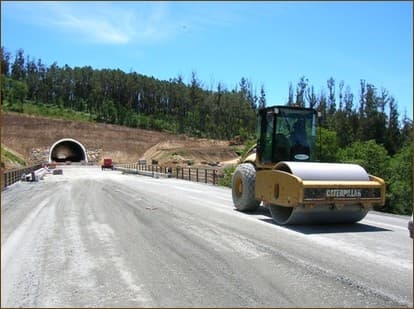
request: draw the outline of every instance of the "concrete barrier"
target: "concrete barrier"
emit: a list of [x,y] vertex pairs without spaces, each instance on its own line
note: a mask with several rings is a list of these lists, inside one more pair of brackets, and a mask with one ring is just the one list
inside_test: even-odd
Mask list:
[[44,176],[45,174],[50,172],[48,169],[44,168],[39,168],[41,169],[34,170],[27,174],[22,174],[21,179],[23,181],[28,181],[33,182],[41,180]]

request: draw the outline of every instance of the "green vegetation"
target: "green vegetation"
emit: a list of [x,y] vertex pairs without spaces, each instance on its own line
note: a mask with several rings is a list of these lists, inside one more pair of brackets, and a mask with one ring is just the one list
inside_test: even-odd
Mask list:
[[25,56],[22,49],[18,50],[13,62],[10,53],[1,48],[2,89],[1,98],[2,102],[12,102],[11,108],[18,112],[24,112],[27,100],[35,104],[52,106],[85,113],[90,115],[90,119],[95,121],[147,129],[160,130],[200,137],[229,139],[237,135],[244,137],[253,133],[255,125],[255,111],[257,99],[254,94],[252,83],[243,77],[232,91],[219,82],[215,91],[205,89],[194,72],[188,85],[181,76],[164,81],[138,74],[136,72],[126,73],[120,70],[97,70],[90,67],[60,67],[55,63],[47,67],[40,59],[36,60]]
[[[237,165],[232,165],[225,168],[224,167],[223,173],[224,177],[219,180],[219,185],[220,185],[232,188],[232,176],[235,170]],[[235,152],[242,158],[244,158],[247,154],[250,149],[257,143],[254,139],[250,139],[245,142],[244,146],[239,146],[235,147]]]
[[232,176],[235,170],[236,166],[234,166],[236,165],[224,168],[223,173],[223,178],[220,178],[218,182],[219,185],[229,187],[231,188],[232,186]]
[[3,102],[2,107],[2,111],[9,111],[20,112],[26,114],[38,116],[44,116],[46,117],[62,119],[78,121],[95,121],[93,117],[89,114],[51,105],[35,104],[27,100],[25,100],[24,104],[16,103],[11,104],[7,101]]
[[389,166],[390,158],[386,150],[383,146],[378,144],[374,140],[370,140],[362,143],[358,141],[347,147],[338,151],[339,162],[352,163],[359,164],[365,168],[367,172],[373,175],[382,175],[382,177],[386,177],[388,173],[387,171]]
[[397,154],[393,156],[393,157],[389,163],[389,168],[390,172],[388,178],[388,199],[385,211],[401,214],[410,214],[413,210],[413,149],[412,145],[407,145]]
[[6,163],[18,164],[18,165],[22,166],[26,166],[26,162],[16,154],[15,154],[4,146],[5,145],[1,144],[1,167],[4,167]]
[[413,149],[412,145],[405,145],[400,152],[390,157],[384,146],[377,144],[373,139],[365,142],[361,142],[357,141],[350,146],[343,149],[339,149],[338,153],[339,161],[358,164],[364,167],[371,175],[380,175],[385,180],[387,187],[386,205],[381,210],[388,212],[400,214],[409,214],[413,211],[412,207],[413,203],[413,173]]
[[[24,54],[22,49],[17,51],[14,58],[2,46],[1,51],[2,90],[1,95],[2,110],[7,110],[77,120],[95,121],[195,136],[230,140],[237,136],[239,140],[247,141],[246,149],[236,148],[237,153],[243,154],[254,139],[257,109],[267,105],[265,89],[261,87],[258,96],[252,82],[243,77],[233,89],[227,89],[222,83],[206,88],[193,72],[187,85],[181,76],[164,81],[142,75],[135,72],[126,73],[120,70],[94,69],[89,66],[72,68],[67,65],[60,67],[55,63],[49,66]],[[413,121],[405,115],[401,122],[396,100],[384,89],[378,90],[374,85],[361,80],[358,94],[354,95],[344,81],[336,82],[332,77],[327,80],[326,88],[317,93],[306,77],[301,77],[296,86],[289,85],[287,102],[272,102],[268,105],[284,104],[315,108],[321,113],[320,134],[316,141],[316,156],[320,161],[335,162],[354,162],[363,166],[368,172],[385,179],[387,183],[387,202],[384,211],[405,214],[412,213],[412,161]],[[223,181],[229,181],[232,169],[227,169]]]
[[338,162],[337,154],[338,148],[339,150],[337,132],[335,131],[324,128],[319,128],[315,144],[316,157],[319,161],[324,162]]

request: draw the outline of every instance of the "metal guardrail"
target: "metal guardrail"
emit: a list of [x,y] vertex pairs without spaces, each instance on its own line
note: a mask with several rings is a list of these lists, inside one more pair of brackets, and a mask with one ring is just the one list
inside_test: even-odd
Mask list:
[[1,185],[1,190],[3,190],[8,186],[17,182],[21,180],[21,176],[24,174],[27,174],[39,169],[42,167],[42,164],[38,164],[28,167],[19,169],[15,169],[7,171],[2,170]]
[[[174,178],[197,182],[204,182],[202,183],[217,185],[220,178],[224,176],[221,171],[213,168],[203,168],[181,167],[161,167],[157,165],[127,164],[119,164],[114,167],[115,169],[120,168],[123,172],[136,173],[142,172],[141,174],[154,177],[165,177]],[[42,163],[28,167],[19,169],[15,169],[7,171],[2,171],[1,184],[1,190],[4,190],[8,186],[17,182],[20,181],[23,174],[28,174],[41,168],[42,168]]]
[[220,178],[224,176],[221,171],[213,168],[203,168],[181,167],[161,167],[157,165],[145,165],[135,163],[137,164],[121,164],[115,165],[115,169],[119,168],[125,172],[130,173],[142,174],[154,177],[160,177],[158,176],[181,179],[190,181],[207,183],[217,185]]

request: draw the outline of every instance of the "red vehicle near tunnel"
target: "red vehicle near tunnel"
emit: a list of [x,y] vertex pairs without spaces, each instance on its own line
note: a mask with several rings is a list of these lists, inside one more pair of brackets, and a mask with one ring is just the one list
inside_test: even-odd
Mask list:
[[103,160],[103,164],[101,165],[101,169],[104,170],[106,168],[112,169],[113,170],[114,169],[112,159],[110,158],[104,158]]

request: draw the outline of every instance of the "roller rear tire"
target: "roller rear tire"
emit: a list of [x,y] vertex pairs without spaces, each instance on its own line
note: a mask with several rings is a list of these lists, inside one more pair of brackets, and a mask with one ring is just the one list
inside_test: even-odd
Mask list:
[[256,210],[261,203],[255,199],[255,188],[256,172],[255,168],[252,164],[248,163],[243,163],[238,166],[235,171],[233,175],[232,182],[232,196],[234,205],[238,210],[243,212],[252,211]]

